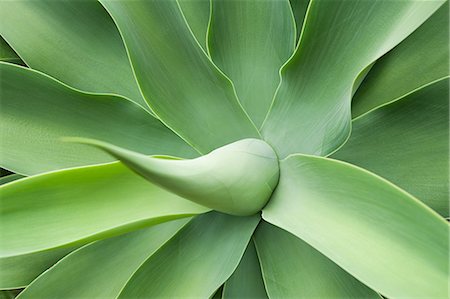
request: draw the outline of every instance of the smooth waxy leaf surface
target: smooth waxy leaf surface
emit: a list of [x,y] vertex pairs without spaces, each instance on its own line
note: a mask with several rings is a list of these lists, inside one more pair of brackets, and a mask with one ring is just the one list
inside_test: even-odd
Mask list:
[[207,32],[210,15],[210,0],[179,0],[178,2],[187,21],[195,37],[204,50],[206,51],[206,46]]
[[13,63],[20,64],[24,63],[22,61],[14,51],[0,35],[0,61],[8,62]]
[[410,92],[434,81],[449,75],[449,6],[448,1],[437,11],[421,26],[406,39],[391,51],[377,61],[367,77],[354,96],[352,103],[352,116],[356,117],[376,107],[400,98]]
[[180,9],[176,0],[165,1],[101,1],[113,17],[121,32],[129,53],[139,84],[148,103],[161,120],[202,153],[206,153],[225,144],[248,137],[258,137],[259,133],[238,102],[231,82],[214,65],[200,46],[191,32]]
[[125,96],[147,108],[147,106],[140,93],[131,69],[125,48],[116,27],[108,14],[97,1],[45,0],[38,1],[0,1],[0,33],[10,44],[30,67],[41,71],[64,82],[71,86],[88,92],[107,93],[113,93]]
[[449,216],[449,210],[448,198],[449,186],[449,79],[443,79],[429,85],[395,102],[377,109],[354,120],[351,137],[343,147],[333,155],[334,158],[352,163],[374,172],[386,178],[417,197],[429,206],[444,216]]
[[77,136],[97,138],[149,154],[164,154],[191,157],[196,155],[195,151],[176,135],[146,111],[132,102],[120,97],[105,95],[96,95],[78,92],[36,71],[5,63],[0,63],[1,104],[0,115],[1,119],[0,132],[2,137],[1,160],[2,167],[27,175],[76,166],[93,164],[111,161],[111,157],[89,147],[65,143],[60,140],[63,136]]
[[19,174],[11,174],[6,176],[0,177],[0,185],[2,185],[19,179],[25,177]]
[[254,230],[259,222],[260,216],[237,217],[214,212],[197,217],[188,224],[173,238],[147,260],[133,276],[118,298],[156,298],[160,297],[173,298],[208,298],[228,279],[238,265]]
[[295,30],[295,22],[292,16],[289,0],[271,1],[213,0],[211,21],[209,31],[208,47],[212,59],[233,82],[239,99],[245,109],[258,127],[262,124],[280,80],[279,69],[288,59],[294,51],[296,39]]
[[153,254],[181,229],[190,219],[186,218],[157,225],[120,236],[91,243],[70,254],[36,280],[20,295],[20,299],[31,298],[91,298],[116,298],[136,270],[144,263],[147,258]]
[[296,30],[297,42],[299,38],[301,33],[304,20],[310,0],[290,0],[290,3],[292,10],[296,23]]
[[103,142],[89,139],[72,138],[71,141],[84,143],[98,147],[122,161],[125,165],[151,182],[187,199],[218,211],[234,215],[244,216],[256,214],[265,206],[277,184],[279,176],[278,161],[276,154],[268,144],[258,139],[244,139],[219,148],[204,156],[189,160],[182,160],[171,157],[150,157]]
[[242,298],[253,299],[261,299],[268,298],[265,289],[264,283],[258,258],[253,240],[248,245],[248,246],[238,266],[231,277],[226,282],[224,285],[222,299],[238,299]]
[[297,298],[301,299],[320,298],[367,298],[382,299],[378,294],[357,280],[315,249],[297,237],[281,229],[264,222],[259,225],[255,235],[255,242],[260,260],[264,279],[268,293],[271,298]]
[[106,165],[94,166],[56,172],[35,176],[5,185],[1,188],[0,205],[0,257],[15,256],[73,244],[83,244],[89,241],[115,235],[149,225],[209,211],[207,209],[168,192],[146,181],[127,169],[120,162]]
[[[354,80],[362,70],[401,41],[417,28],[441,6],[444,1],[313,1],[310,5],[299,44],[295,54],[282,69],[282,81],[268,116],[261,131],[265,139],[275,148],[281,159],[292,153],[302,153],[320,155],[326,155],[338,148],[350,134],[350,105]],[[370,10],[370,19],[366,16]]]
[[290,232],[308,243],[365,284],[389,298],[448,298],[448,253],[449,226],[444,219],[413,197],[380,177],[350,164],[325,158],[300,155],[294,155],[280,162],[281,180],[272,198],[263,211],[263,219]]

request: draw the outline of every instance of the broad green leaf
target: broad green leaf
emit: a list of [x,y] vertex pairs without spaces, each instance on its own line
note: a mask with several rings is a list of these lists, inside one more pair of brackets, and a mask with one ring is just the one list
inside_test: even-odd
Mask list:
[[271,298],[296,298],[300,299],[321,298],[352,298],[356,299],[365,298],[382,299],[379,295],[343,270],[338,266],[302,240],[281,229],[262,221],[256,230],[254,239],[261,264],[262,272],[268,293]]
[[18,56],[15,52],[0,35],[0,61],[8,62],[18,64],[23,64],[22,60]]
[[448,298],[448,283],[449,225],[441,217],[412,196],[385,180],[365,170],[346,163],[326,158],[302,155],[293,155],[280,162],[281,180],[270,201],[263,211],[263,219],[290,232],[309,244],[368,286],[389,298]]
[[300,41],[295,54],[281,70],[282,80],[262,129],[263,137],[275,148],[281,159],[292,153],[300,153],[320,155],[327,155],[339,147],[347,138],[350,132],[351,113],[350,111],[353,82],[361,71],[404,39],[418,27],[438,9],[444,1],[394,1],[386,0],[362,1],[351,0],[347,1],[311,1]]
[[19,298],[23,299],[30,298],[53,298],[57,299],[64,298],[86,298],[93,299],[116,298],[136,270],[144,263],[147,258],[153,254],[171,238],[187,223],[190,219],[181,219],[157,225],[120,236],[94,242],[83,247],[73,252],[37,279],[20,294]]
[[310,0],[290,0],[290,3],[292,10],[296,23],[296,30],[297,40],[298,42],[302,29],[307,10]]
[[279,69],[293,53],[296,41],[295,24],[290,6],[289,0],[265,1],[217,0],[212,0],[212,12],[208,40],[208,47],[210,55],[216,65],[234,82],[239,100],[256,125],[260,127],[266,115],[280,80]]
[[231,81],[222,74],[211,61],[196,40],[188,26],[176,0],[156,1],[139,1],[101,1],[110,13],[118,26],[128,50],[138,82],[145,98],[154,112],[166,124],[180,135],[190,144],[201,152],[205,153],[228,143],[248,137],[259,137],[257,130],[243,110],[237,99]]
[[59,138],[66,136],[77,136],[97,138],[149,154],[164,154],[190,157],[196,155],[193,149],[160,122],[139,106],[124,98],[110,95],[96,95],[84,93],[74,90],[36,71],[5,63],[0,63],[0,92],[1,96],[0,111],[0,130],[2,145],[0,150],[1,166],[21,174],[29,175],[63,168],[107,162],[113,160],[108,155],[84,146],[64,143]]
[[382,176],[414,195],[443,216],[449,216],[449,79],[445,78],[420,89],[391,104],[379,108],[354,120],[352,126],[352,134],[346,144],[334,154],[333,158],[346,161],[364,168]]
[[365,80],[356,93],[352,101],[352,116],[357,117],[374,108],[400,98],[412,91],[438,79],[449,75],[449,7],[448,1],[437,11],[421,26],[406,39],[396,47],[376,62],[376,63]]
[[89,92],[118,94],[129,98],[143,106],[147,106],[140,93],[132,72],[125,48],[118,31],[109,15],[97,1],[91,0],[80,1],[62,0],[40,0],[38,1],[0,1],[0,33],[31,68],[38,70],[58,79],[71,86]]
[[177,218],[181,218],[208,211],[209,210],[179,197],[151,184],[128,170],[118,162],[105,165],[85,167],[39,175],[20,180],[1,187],[0,200],[0,257],[7,257],[21,255],[59,247],[65,247],[115,235],[139,228]]
[[4,176],[0,178],[0,185],[2,185],[19,179],[25,177],[19,174],[9,174],[11,175]]
[[178,0],[179,4],[190,28],[192,31],[195,37],[204,50],[206,50],[207,29],[208,29],[210,14],[210,0]]
[[243,298],[250,299],[264,299],[268,298],[266,293],[259,262],[254,243],[252,240],[248,245],[248,246],[238,266],[231,277],[226,282],[224,286],[222,299],[239,299]]
[[[52,266],[63,257],[75,249],[77,247],[72,247],[68,248],[64,248],[52,249],[47,251],[35,252],[28,254],[24,254],[6,257],[0,257],[0,289],[13,289],[25,287],[33,281],[37,277]],[[1,242],[7,243],[9,241],[0,237]]]
[[[208,154],[195,159],[183,160],[171,157],[157,156],[150,157],[97,140],[78,138],[72,138],[68,140],[98,147],[120,160],[131,169],[149,181],[158,185],[184,198],[223,213],[241,216],[253,215],[260,212],[269,199],[277,185],[279,176],[278,160],[276,154],[268,144],[258,139],[245,139],[227,145],[217,149]],[[249,169],[254,173],[249,177]]]
[[237,266],[260,219],[259,215],[248,217],[239,217],[213,212],[204,215],[198,216],[188,224],[142,265],[131,278],[118,298],[208,298],[229,278]]

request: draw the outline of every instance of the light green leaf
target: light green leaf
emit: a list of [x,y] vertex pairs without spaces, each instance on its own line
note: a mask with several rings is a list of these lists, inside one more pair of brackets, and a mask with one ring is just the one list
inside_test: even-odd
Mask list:
[[356,1],[312,1],[309,6],[302,35],[295,54],[281,71],[282,81],[268,115],[262,127],[262,135],[275,148],[281,159],[292,153],[327,155],[340,146],[347,138],[350,132],[350,111],[353,82],[362,70],[405,38],[418,27],[440,7],[444,1]]
[[231,277],[226,282],[224,286],[222,299],[233,299],[231,298],[239,299],[243,298],[250,299],[263,299],[268,298],[266,293],[259,262],[254,243],[252,240],[248,245],[248,246],[238,266]]
[[320,157],[300,155],[292,155],[281,162],[281,180],[272,198],[263,211],[263,219],[288,231],[305,241],[365,284],[389,298],[448,298],[448,256],[449,226],[444,219],[413,197],[385,180],[365,170],[343,162]]
[[212,0],[212,13],[208,41],[209,52],[213,60],[224,73],[234,82],[239,100],[256,125],[260,127],[266,115],[280,80],[279,69],[293,53],[296,41],[295,24],[290,6],[289,0],[267,1],[217,0]]
[[365,80],[356,93],[352,101],[352,116],[356,117],[376,107],[401,98],[405,95],[414,90],[430,83],[436,80],[449,75],[449,9],[448,0],[438,11],[406,39],[396,47],[376,62],[376,63]]
[[304,20],[310,0],[290,0],[290,3],[292,10],[296,23],[296,30],[297,40],[298,42],[301,33]]
[[153,254],[180,230],[190,219],[181,219],[157,225],[120,236],[91,243],[70,254],[36,280],[21,293],[19,298],[23,299],[30,298],[53,298],[57,299],[64,298],[86,298],[93,299],[116,298],[136,270],[144,263],[147,258]]
[[97,138],[149,154],[164,154],[190,157],[198,155],[186,143],[143,109],[132,102],[120,97],[109,95],[96,95],[78,92],[36,71],[5,63],[0,63],[1,104],[0,115],[0,132],[2,139],[2,145],[0,149],[1,166],[21,174],[34,174],[63,168],[107,162],[113,160],[108,155],[84,146],[64,143],[59,139],[64,136],[77,136]]
[[391,104],[379,108],[354,120],[351,137],[343,147],[333,155],[334,158],[352,163],[378,174],[386,178],[417,197],[443,216],[449,216],[449,83],[449,79],[445,78],[420,89]]
[[106,165],[85,167],[44,174],[17,181],[1,187],[0,206],[0,257],[6,257],[20,255],[60,247],[86,243],[90,241],[115,235],[146,226],[209,211],[209,210],[161,189],[139,177],[127,169],[120,162]]
[[365,298],[369,298],[382,299],[378,294],[364,285],[309,245],[298,238],[283,230],[262,221],[255,233],[255,242],[263,273],[265,284],[270,298],[296,298],[300,299],[321,298],[352,298],[356,299]]
[[147,260],[133,276],[118,298],[208,298],[228,279],[238,265],[252,234],[260,219],[259,215],[248,217],[239,217],[222,214],[215,212],[211,212],[197,217],[183,228],[178,234]]
[[179,4],[190,28],[192,31],[195,37],[204,50],[206,51],[206,46],[207,32],[210,16],[210,0],[178,0]]
[[111,14],[119,28],[129,52],[131,61],[139,84],[147,101],[154,112],[166,124],[202,153],[208,152],[225,144],[248,137],[259,137],[259,134],[238,102],[231,82],[212,63],[191,32],[180,9],[176,0],[164,1],[101,1]]
[[105,93],[113,93],[125,96],[145,107],[147,106],[140,93],[132,72],[125,48],[116,27],[108,14],[98,2],[93,0],[82,1],[60,0],[41,0],[37,1],[0,1],[0,33],[31,68],[38,70],[58,79],[71,86],[88,92]]
[[14,50],[10,47],[4,39],[0,36],[0,61],[13,63],[18,64],[23,64],[22,60],[17,55]]

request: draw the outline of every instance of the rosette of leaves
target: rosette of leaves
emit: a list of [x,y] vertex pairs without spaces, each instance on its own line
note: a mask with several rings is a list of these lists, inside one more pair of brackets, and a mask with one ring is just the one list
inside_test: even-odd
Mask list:
[[[1,64],[1,166],[16,174],[2,178],[0,230],[0,289],[7,290],[25,288],[17,297],[21,298],[334,298],[447,298],[449,226],[444,218],[448,216],[448,75],[448,1],[309,1],[160,0],[138,1],[39,1],[4,1],[0,2]],[[1,294],[14,297],[17,291]]]

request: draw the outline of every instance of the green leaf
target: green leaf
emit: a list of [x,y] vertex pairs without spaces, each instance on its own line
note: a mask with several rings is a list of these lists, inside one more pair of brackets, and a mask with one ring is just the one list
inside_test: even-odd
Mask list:
[[222,299],[230,299],[234,298],[238,299],[242,298],[251,299],[263,299],[268,298],[266,293],[259,262],[254,243],[252,240],[248,245],[246,250],[238,266],[231,277],[226,282],[224,286]]
[[0,299],[14,299],[21,290],[7,290],[5,291],[0,291]]
[[421,26],[406,39],[396,47],[380,59],[378,60],[361,86],[356,93],[352,101],[352,116],[356,117],[361,115],[372,109],[398,99],[412,91],[436,80],[449,75],[449,6],[447,0],[444,5],[437,11]]
[[364,168],[382,176],[414,195],[443,216],[449,215],[449,112],[449,78],[437,81],[414,92],[395,102],[377,109],[354,120],[351,137],[343,147],[333,155],[334,158],[346,161]]
[[305,241],[365,284],[389,298],[447,298],[448,270],[449,226],[444,219],[413,197],[385,180],[365,170],[343,162],[320,157],[300,155],[292,155],[281,162],[281,180],[272,198],[263,211],[263,219],[288,231]]
[[112,161],[108,155],[84,146],[64,143],[59,139],[64,136],[77,136],[97,138],[149,154],[164,154],[191,157],[198,155],[187,144],[146,111],[125,98],[109,95],[96,95],[78,92],[36,71],[5,63],[0,63],[2,100],[0,109],[2,145],[0,149],[1,166],[21,174],[29,175],[64,168]]
[[[75,249],[77,247],[71,247],[67,248],[52,249],[47,251],[34,252],[29,254],[24,254],[6,257],[0,257],[0,289],[13,289],[26,287],[29,284],[41,274],[52,266],[63,257]],[[0,238],[1,242],[8,242],[8,239]]]
[[210,56],[218,66],[233,82],[242,105],[257,126],[260,127],[266,115],[280,80],[279,69],[293,53],[296,41],[295,24],[290,6],[289,0],[270,1],[213,0],[211,21],[209,30],[208,45]]
[[206,50],[207,29],[209,24],[210,14],[210,0],[178,0],[180,6],[188,24],[194,35],[197,40],[204,50]]
[[298,42],[302,29],[307,10],[310,0],[290,0],[290,3],[292,10],[296,23],[296,32],[297,40]]
[[353,84],[359,73],[370,64],[399,43],[418,27],[440,7],[444,1],[312,1],[309,6],[303,31],[295,54],[282,69],[282,82],[276,94],[270,111],[262,127],[263,137],[275,148],[281,159],[292,153],[300,153],[320,155],[327,155],[340,146],[347,138],[350,132],[350,108]]
[[45,0],[38,1],[0,1],[0,33],[31,68],[42,71],[47,74],[58,79],[71,86],[89,92],[118,94],[129,98],[143,106],[147,106],[141,95],[133,75],[124,45],[116,28],[109,15],[97,1]]
[[[164,157],[158,156],[150,157],[97,140],[78,138],[71,138],[67,141],[82,143],[98,147],[120,160],[131,169],[149,181],[158,185],[182,197],[215,210],[229,214],[241,216],[253,215],[260,212],[267,202],[276,187],[279,177],[278,160],[276,154],[268,144],[258,139],[246,139],[238,141],[217,149],[208,154],[195,159],[187,160],[182,160],[171,157]],[[249,170],[253,171],[253,175],[249,176]]]
[[19,179],[25,177],[19,174],[9,174],[11,175],[4,176],[0,178],[0,185],[2,185]]
[[89,241],[116,235],[146,226],[209,211],[207,209],[190,202],[151,184],[128,170],[120,162],[106,165],[86,167],[44,174],[20,180],[1,187],[0,206],[0,257],[7,257],[36,252],[58,247],[87,243]]
[[13,63],[18,64],[23,64],[22,60],[17,55],[14,50],[10,47],[4,39],[0,36],[0,61]]
[[120,294],[119,298],[158,298],[162,297],[171,298],[208,298],[229,278],[238,265],[253,232],[259,222],[260,216],[256,215],[251,217],[239,217],[222,214],[214,212],[197,217],[183,228],[180,232],[153,255],[138,269]]
[[49,270],[42,275],[23,291],[19,298],[23,299],[30,298],[87,298],[91,299],[98,298],[116,298],[132,276],[144,262],[180,230],[190,219],[181,219],[157,225],[120,236],[91,243],[70,254]]
[[255,242],[263,273],[264,280],[266,284],[267,291],[271,298],[297,298],[301,299],[320,298],[352,298],[356,299],[365,298],[373,298],[382,299],[378,294],[364,285],[309,245],[300,239],[283,230],[271,225],[266,222],[261,222],[255,233]]
[[259,137],[259,133],[241,107],[236,97],[231,81],[222,74],[214,65],[200,46],[190,30],[176,0],[164,1],[101,1],[113,17],[120,30],[127,48],[140,86],[147,101],[154,112],[166,124],[202,153],[208,152],[223,145],[248,137]]

